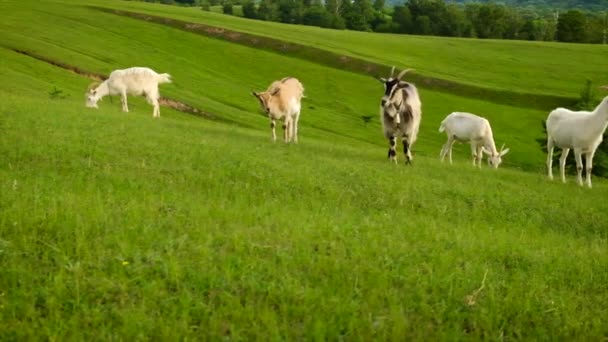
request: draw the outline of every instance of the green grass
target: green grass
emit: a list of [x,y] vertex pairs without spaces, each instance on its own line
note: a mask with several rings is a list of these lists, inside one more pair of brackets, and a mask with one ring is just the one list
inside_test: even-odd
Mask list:
[[[36,4],[7,4],[1,10],[14,14],[0,23],[0,44],[29,51],[56,60],[70,63],[86,70],[107,74],[113,69],[136,65],[145,65],[173,75],[174,84],[160,87],[162,94],[185,102],[225,119],[262,130],[268,130],[268,119],[260,115],[258,102],[249,94],[252,89],[263,89],[273,80],[289,75],[299,77],[306,89],[302,122],[304,138],[332,135],[332,140],[340,136],[385,146],[386,142],[381,133],[378,117],[378,103],[383,87],[373,78],[305,62],[301,60],[183,32],[172,28],[108,14],[77,6],[69,7],[48,3],[43,10]],[[505,160],[506,165],[536,171],[543,170],[544,155],[535,140],[544,136],[540,122],[546,117],[547,112],[499,105],[421,89],[424,116],[420,136],[415,149],[419,155],[437,156],[446,137],[436,132],[441,120],[451,111],[469,111],[487,117],[495,125],[494,133],[498,144],[506,143],[513,151]],[[468,160],[469,148],[463,146],[458,148],[456,158]],[[362,116],[370,116],[374,119],[369,124],[363,121]],[[27,23],[37,21],[45,25],[31,25]],[[108,99],[101,106],[107,106]]]
[[313,27],[257,21],[187,8],[164,6],[138,2],[113,1],[90,1],[89,4],[168,17],[220,27],[317,47],[348,56],[352,56],[387,65],[396,65],[400,67],[413,67],[421,74],[482,87],[536,94],[544,94],[577,97],[587,78],[597,85],[608,82],[608,46],[597,45],[497,40],[461,39],[435,37],[368,33],[325,29]]
[[[571,174],[567,185],[548,181],[542,170],[543,156],[534,141],[543,113],[423,90],[424,118],[412,168],[388,163],[375,111],[381,88],[373,79],[296,59],[75,6],[2,1],[0,13],[11,13],[0,21],[0,89],[0,330],[4,340],[157,339],[306,340],[460,340],[464,339],[601,340],[608,336],[608,247],[606,181],[595,177],[593,190],[577,187]],[[130,98],[131,113],[121,113],[118,99],[102,101],[99,110],[85,108],[83,92],[90,80],[13,51],[13,47],[100,73],[131,65],[146,65],[174,75],[175,83],[161,86],[161,93],[241,124],[232,126],[161,108],[161,119],[152,119],[150,106],[141,99]],[[435,131],[441,118],[449,111],[464,109],[485,114],[492,119],[497,143],[505,140],[512,149],[505,168],[476,170],[468,163],[468,147],[460,146],[453,166],[440,164],[436,158],[444,136]],[[268,123],[248,92],[287,74],[297,74],[306,86],[300,145],[270,144]],[[360,115],[374,115],[373,121],[364,125]]]
[[[218,124],[164,109],[161,120],[153,120],[144,101],[133,101],[131,114],[121,114],[115,106],[103,106],[97,111],[84,108],[79,94],[88,81],[32,59],[4,51],[1,56],[9,67],[0,73],[15,82],[0,86],[0,206],[0,329],[6,339],[124,339],[229,338],[237,340],[266,339],[500,339],[599,339],[606,336],[607,227],[606,182],[597,181],[594,191],[547,181],[542,175],[506,170],[477,170],[461,162],[451,167],[419,155],[413,168],[387,164],[383,149],[367,144],[340,144],[309,138],[300,145],[269,144],[266,132]],[[486,272],[485,285],[470,306],[465,299],[478,289]],[[46,90],[61,88],[66,98],[51,99]]]
[[[329,67],[375,77],[379,75],[388,75],[391,67],[357,58],[346,57],[342,55],[312,46],[286,42],[287,41],[252,34],[229,30],[212,26],[134,12],[95,7],[96,10],[169,26],[182,30],[255,48],[287,55]],[[571,107],[577,103],[577,99],[573,97],[533,94],[524,93],[520,91],[500,90],[480,87],[418,74],[412,71],[408,76],[407,80],[415,83],[427,89],[449,93],[464,97],[475,98],[480,98],[493,103],[544,110],[548,108],[565,107]]]

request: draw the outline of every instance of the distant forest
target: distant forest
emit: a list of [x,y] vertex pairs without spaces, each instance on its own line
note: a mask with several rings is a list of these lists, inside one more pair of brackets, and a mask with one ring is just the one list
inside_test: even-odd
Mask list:
[[455,37],[469,37],[491,39],[510,39],[603,44],[607,44],[608,14],[608,0],[559,0],[553,1],[531,0],[509,0],[505,3],[489,2],[464,2],[437,0],[408,0],[395,3],[395,0],[214,0],[155,0],[158,2],[200,6],[204,10],[208,10],[213,6],[220,6],[225,14],[233,14],[234,6],[239,6],[244,17],[253,19],[350,30]]
[[[499,0],[501,1],[493,1],[499,4],[503,4],[515,7],[533,7],[539,9],[571,9],[594,10],[604,11],[608,10],[608,0]],[[464,4],[473,2],[482,3],[492,2],[488,0],[479,0],[475,1],[467,0],[457,0],[455,1],[447,1],[450,2]],[[388,0],[387,4],[392,6],[395,5],[402,5],[404,0]]]

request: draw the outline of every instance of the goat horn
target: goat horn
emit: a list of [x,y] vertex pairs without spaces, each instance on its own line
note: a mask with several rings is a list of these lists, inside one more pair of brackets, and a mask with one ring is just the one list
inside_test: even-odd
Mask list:
[[398,74],[397,79],[401,80],[402,77],[408,72],[414,70],[412,69],[406,69],[402,71]]
[[504,151],[505,143],[503,143],[500,150],[502,153],[503,149]]
[[394,73],[395,67],[396,66],[392,66],[391,72],[389,78],[392,78]]

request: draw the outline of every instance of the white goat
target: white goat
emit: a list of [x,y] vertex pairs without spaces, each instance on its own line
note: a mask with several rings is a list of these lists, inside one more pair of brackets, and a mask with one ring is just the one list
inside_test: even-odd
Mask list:
[[411,153],[412,146],[416,141],[422,114],[421,108],[421,104],[416,85],[400,80],[410,69],[402,70],[395,79],[393,78],[394,66],[388,79],[382,78],[378,80],[384,84],[385,92],[381,99],[380,114],[384,135],[389,141],[388,159],[397,162],[396,153],[396,137],[401,137],[406,160],[406,164],[410,164],[413,157]]
[[[562,181],[566,183],[565,174],[565,167],[566,159],[570,149],[574,150],[575,157],[577,168],[577,180],[579,185],[583,185],[582,174],[583,167],[581,154],[585,152],[586,170],[586,182],[588,187],[592,188],[591,178],[592,162],[596,149],[602,141],[604,133],[608,125],[608,95],[601,102],[592,112],[588,111],[573,111],[563,108],[558,108],[550,112],[546,121],[547,137],[547,148],[548,154],[547,159],[548,177],[553,180],[552,167],[552,159],[554,147],[558,147],[562,149],[560,160],[560,170]],[[608,86],[604,86],[603,89],[608,89]]]
[[509,152],[509,148],[504,149],[504,143],[500,151],[497,151],[495,144],[491,127],[489,121],[486,119],[470,113],[458,112],[453,112],[446,117],[442,122],[439,128],[439,132],[446,132],[448,141],[443,145],[440,156],[442,162],[447,154],[451,165],[452,161],[452,147],[455,142],[467,142],[471,144],[471,148],[473,160],[473,165],[481,166],[482,156],[482,152],[489,154],[488,163],[496,169],[502,163],[502,157]]
[[271,120],[272,140],[276,142],[276,131],[275,133],[276,120],[284,120],[283,128],[284,130],[284,142],[287,143],[293,141],[298,143],[298,125],[301,108],[301,100],[304,96],[304,86],[295,78],[291,77],[287,77],[280,80],[274,81],[265,92],[257,92],[253,91],[252,95],[258,99],[262,108]]
[[111,71],[109,78],[98,85],[94,84],[89,90],[87,96],[86,107],[98,108],[97,102],[107,95],[121,95],[122,110],[128,113],[127,94],[137,96],[144,95],[149,103],[154,107],[153,112],[153,117],[160,117],[158,84],[167,83],[171,83],[171,77],[168,73],[159,74],[151,69],[143,67],[134,67],[126,69]]

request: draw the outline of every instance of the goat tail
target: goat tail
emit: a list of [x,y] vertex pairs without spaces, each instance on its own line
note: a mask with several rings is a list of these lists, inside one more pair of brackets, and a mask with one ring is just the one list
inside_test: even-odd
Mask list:
[[438,131],[441,133],[445,131],[445,127],[444,125],[445,121],[442,121],[441,125],[440,126]]
[[167,73],[163,73],[158,75],[158,82],[161,83],[170,83],[172,82],[171,77],[171,75]]

